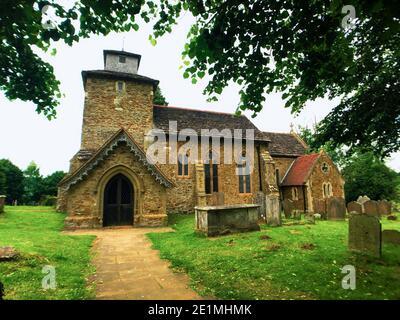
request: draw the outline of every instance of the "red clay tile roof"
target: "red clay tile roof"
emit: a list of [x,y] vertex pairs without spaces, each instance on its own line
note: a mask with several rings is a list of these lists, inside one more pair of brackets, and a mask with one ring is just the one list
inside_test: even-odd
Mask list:
[[320,155],[321,154],[310,154],[304,155],[296,159],[292,164],[287,173],[283,179],[281,186],[299,186],[305,184],[311,172],[313,167]]

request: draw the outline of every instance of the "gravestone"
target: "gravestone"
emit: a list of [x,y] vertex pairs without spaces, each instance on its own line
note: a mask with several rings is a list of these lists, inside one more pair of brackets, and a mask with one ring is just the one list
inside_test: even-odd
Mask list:
[[288,199],[286,199],[282,201],[282,205],[285,217],[287,218],[291,218],[293,213],[294,208],[294,204],[292,200]]
[[281,219],[280,203],[279,194],[275,193],[270,193],[272,194],[266,195],[265,207],[266,209],[266,221],[267,225],[272,226],[279,226],[282,224]]
[[370,201],[366,201],[363,205],[364,209],[364,213],[367,215],[373,216],[380,217],[379,215],[378,204],[377,202],[373,200],[368,200]]
[[362,214],[362,205],[359,203],[355,201],[352,201],[347,204],[347,210],[349,213],[353,213]]
[[382,241],[386,243],[397,244],[395,245],[400,245],[400,232],[397,230],[383,230],[382,235]]
[[350,214],[349,223],[349,230],[348,245],[350,250],[368,254],[377,257],[381,257],[381,224],[379,219],[374,216],[354,214]]
[[365,196],[360,196],[358,197],[357,202],[361,204],[362,205],[366,202],[370,200],[371,200],[368,196],[364,195]]
[[263,192],[257,192],[255,199],[255,203],[259,205],[258,211],[258,215],[259,219],[265,219],[265,209],[266,211],[265,204],[265,197]]
[[391,203],[389,201],[385,200],[382,200],[378,201],[378,212],[380,216],[385,215],[390,215],[391,213]]
[[345,220],[346,210],[345,200],[342,198],[336,197],[332,197],[328,199],[327,204],[327,219],[330,220]]
[[3,213],[4,211],[5,202],[6,196],[2,195],[0,195],[0,213]]

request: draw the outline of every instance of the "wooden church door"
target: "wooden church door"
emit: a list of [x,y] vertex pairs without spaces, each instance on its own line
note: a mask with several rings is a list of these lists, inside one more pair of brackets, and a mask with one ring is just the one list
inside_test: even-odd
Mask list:
[[133,225],[133,188],[131,183],[123,174],[119,174],[110,179],[106,186],[104,196],[104,209],[103,226],[108,226]]

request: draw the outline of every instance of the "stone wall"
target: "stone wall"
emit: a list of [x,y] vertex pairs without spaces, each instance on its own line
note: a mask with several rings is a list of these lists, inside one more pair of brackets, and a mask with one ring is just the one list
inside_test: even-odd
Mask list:
[[110,155],[90,173],[84,180],[73,186],[71,186],[67,193],[67,199],[65,206],[68,216],[66,220],[66,226],[71,228],[76,227],[98,227],[102,226],[102,215],[103,211],[102,204],[105,185],[111,177],[118,173],[122,173],[130,179],[133,185],[134,191],[134,225],[139,226],[146,226],[165,225],[167,220],[166,209],[166,192],[165,187],[161,186],[147,170],[142,164],[137,161],[135,157],[126,146],[119,146],[114,153]]
[[[339,197],[344,198],[344,181],[341,175],[336,166],[332,161],[327,155],[323,153],[319,158],[311,174],[309,179],[309,183],[311,190],[313,198],[323,199],[323,183],[331,183],[332,187],[333,197]],[[325,173],[320,169],[324,162],[328,164],[329,169],[327,173]]]
[[296,158],[297,157],[278,157],[272,156],[273,159],[275,163],[275,167],[278,171],[279,169],[279,177],[282,182],[282,180],[291,165]]
[[116,86],[117,80],[103,79],[88,77],[85,88],[85,102],[83,119],[81,149],[86,150],[96,150],[102,146],[112,135],[122,127],[124,127],[140,146],[144,147],[144,135],[152,128],[153,118],[153,88],[152,84],[139,83],[125,80],[125,91],[121,94],[117,93]]
[[[196,175],[200,174],[204,175],[204,171],[200,173],[195,170],[196,163],[189,163],[189,176],[185,177],[179,177],[177,173],[177,164],[164,164],[160,165],[161,170],[167,175],[169,179],[175,183],[175,187],[167,190],[167,213],[174,213],[178,212],[185,213],[193,213],[195,205],[216,205],[221,204],[217,199],[223,199],[223,204],[252,204],[256,202],[257,195],[260,190],[259,165],[259,159],[255,150],[253,173],[251,173],[251,193],[239,193],[239,179],[236,173],[236,163],[224,164],[224,148],[222,142],[219,150],[220,158],[220,163],[218,167],[219,185],[219,195],[213,194],[208,194],[204,195],[205,203],[201,204],[198,203],[196,185]],[[201,163],[201,154],[199,153],[197,163]],[[178,149],[183,144],[179,143]]]
[[[304,197],[303,190],[302,186],[294,186],[292,187],[282,187],[281,190],[283,200],[289,199],[292,201],[291,204],[293,210],[300,210],[304,213]],[[292,192],[293,187],[297,189],[297,195],[298,195],[297,199],[294,199],[292,195],[293,190]]]

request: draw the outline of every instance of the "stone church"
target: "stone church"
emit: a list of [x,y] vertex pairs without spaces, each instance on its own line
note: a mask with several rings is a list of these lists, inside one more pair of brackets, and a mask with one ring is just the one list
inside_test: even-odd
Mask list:
[[[159,81],[137,74],[142,56],[124,51],[104,50],[104,70],[81,71],[85,96],[80,150],[71,158],[69,172],[59,185],[57,210],[67,213],[66,228],[91,228],[122,225],[145,226],[157,226],[166,225],[169,213],[191,213],[196,206],[211,206],[249,204],[260,204],[260,218],[268,219],[281,210],[282,200],[290,199],[296,208],[305,212],[317,212],[320,201],[333,196],[344,197],[344,182],[338,169],[326,153],[306,154],[307,146],[293,130],[289,133],[262,132],[246,117],[224,113],[154,105],[153,97]],[[170,123],[176,123],[175,132],[189,127],[199,146],[206,139],[215,139],[214,135],[205,136],[202,129],[213,129],[219,132],[226,130],[252,130],[254,136],[240,138],[243,145],[253,145],[252,169],[238,174],[247,164],[224,161],[226,143],[222,143],[198,154],[194,157],[186,152],[174,151]],[[164,151],[176,161],[161,163],[151,161],[147,152],[155,140],[149,132],[156,129],[167,133]],[[177,144],[180,148],[186,142],[178,140]]]

